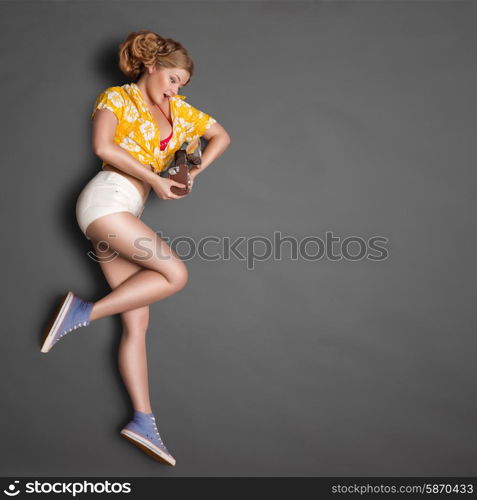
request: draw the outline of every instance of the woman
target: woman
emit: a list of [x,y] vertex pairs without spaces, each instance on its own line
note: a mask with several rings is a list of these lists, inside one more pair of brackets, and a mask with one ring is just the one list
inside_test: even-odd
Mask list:
[[193,74],[194,65],[186,49],[176,41],[146,30],[131,33],[119,47],[119,67],[128,78],[136,81],[121,86],[109,87],[97,97],[92,116],[93,122],[92,145],[97,156],[103,160],[102,168],[84,188],[77,199],[76,214],[80,228],[92,244],[99,263],[112,292],[95,302],[83,300],[70,291],[65,296],[44,335],[41,351],[46,353],[67,333],[98,319],[115,314],[121,314],[123,332],[119,349],[119,368],[134,409],[133,419],[121,431],[121,435],[156,459],[174,466],[176,461],[162,442],[151,407],[149,396],[145,337],[149,318],[149,305],[177,292],[185,286],[188,276],[186,265],[161,238],[140,219],[151,188],[163,200],[177,200],[185,197],[171,192],[171,186],[186,187],[168,178],[160,176],[183,143],[202,137],[209,141],[202,155],[202,163],[189,171],[188,184],[192,188],[195,177],[224,152],[230,142],[230,136],[215,119],[190,105],[177,92],[188,84]]

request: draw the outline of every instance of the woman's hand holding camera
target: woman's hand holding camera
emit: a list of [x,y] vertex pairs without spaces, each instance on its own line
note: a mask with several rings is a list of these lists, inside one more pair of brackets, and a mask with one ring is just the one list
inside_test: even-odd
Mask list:
[[188,195],[180,195],[174,194],[171,190],[172,185],[181,188],[187,187],[183,184],[175,181],[171,179],[164,177],[158,176],[152,186],[153,189],[160,198],[165,200],[172,199],[178,199],[182,198]]
[[188,171],[187,174],[187,181],[188,191],[190,191],[186,194],[190,194],[191,190],[192,192],[192,188],[194,181],[194,179],[195,175],[192,175],[190,171]]

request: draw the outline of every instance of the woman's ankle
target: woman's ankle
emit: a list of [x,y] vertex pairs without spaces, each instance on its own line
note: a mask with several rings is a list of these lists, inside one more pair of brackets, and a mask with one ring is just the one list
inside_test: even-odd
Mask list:
[[97,316],[98,313],[98,309],[95,302],[94,304],[90,314],[90,320],[91,322],[97,320],[95,319],[100,319]]
[[134,412],[136,412],[143,413],[148,415],[153,414],[151,407],[137,407],[139,408],[134,408]]

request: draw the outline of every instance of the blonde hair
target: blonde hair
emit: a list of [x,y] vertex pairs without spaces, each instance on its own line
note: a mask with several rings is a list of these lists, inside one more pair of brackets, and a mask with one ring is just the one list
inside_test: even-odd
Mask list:
[[155,65],[155,67],[176,68],[181,68],[189,72],[191,79],[194,71],[194,64],[186,49],[178,42],[170,38],[165,38],[155,33],[148,30],[141,30],[139,31],[130,33],[124,42],[119,45],[119,67],[126,76],[134,80],[139,78],[148,65]]

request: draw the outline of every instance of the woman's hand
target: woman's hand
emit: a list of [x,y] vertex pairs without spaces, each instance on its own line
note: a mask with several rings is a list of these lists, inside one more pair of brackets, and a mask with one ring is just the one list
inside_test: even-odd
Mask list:
[[194,181],[195,177],[197,176],[199,172],[199,168],[195,167],[193,167],[188,173],[188,181],[189,189],[192,190],[192,188]]
[[188,171],[187,177],[187,181],[189,192],[191,192],[194,180],[194,176],[189,172]]
[[165,200],[170,199],[178,199],[182,198],[188,195],[180,195],[174,194],[171,190],[171,186],[176,186],[180,188],[185,188],[185,185],[168,178],[162,177],[158,175],[156,181],[151,185],[153,189],[160,198]]

